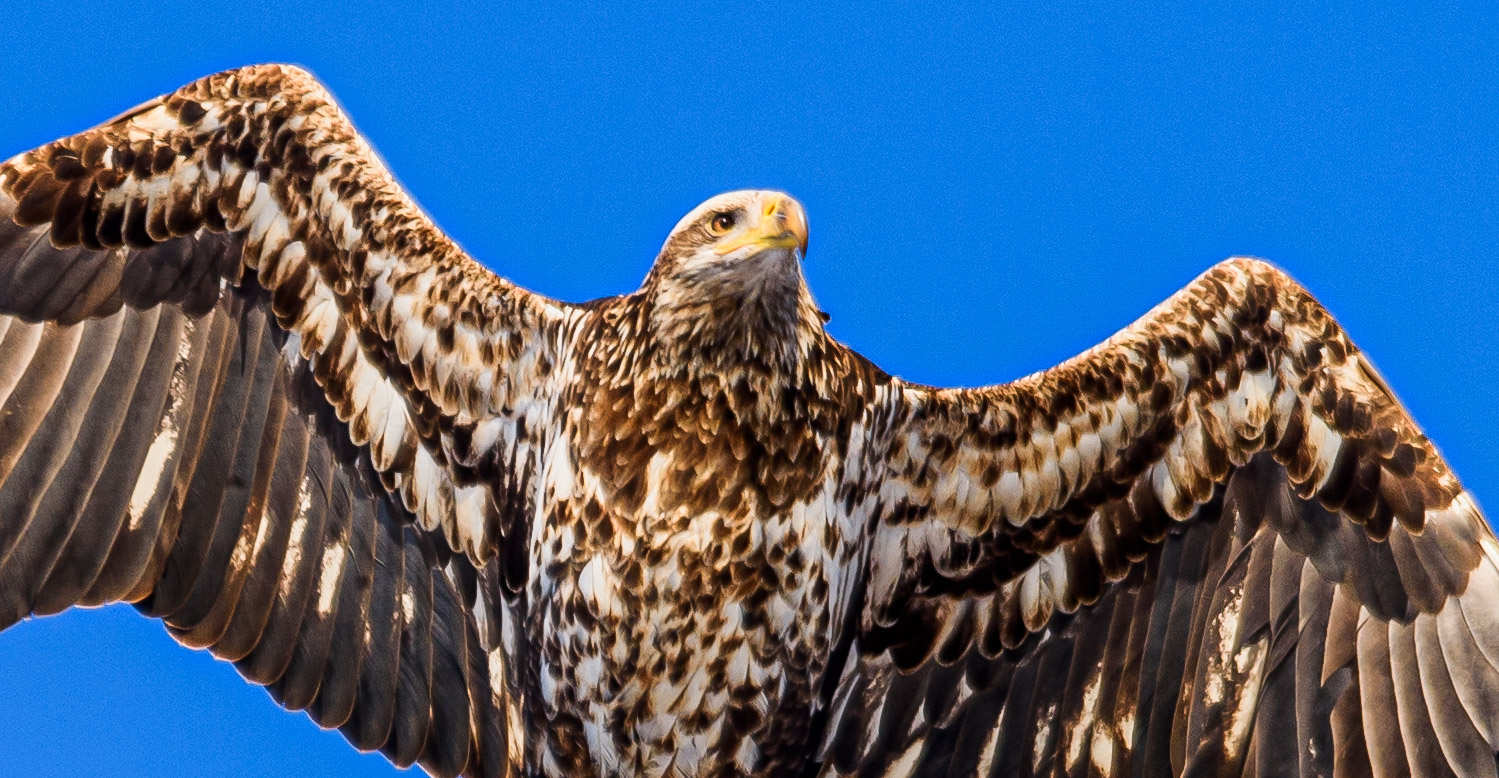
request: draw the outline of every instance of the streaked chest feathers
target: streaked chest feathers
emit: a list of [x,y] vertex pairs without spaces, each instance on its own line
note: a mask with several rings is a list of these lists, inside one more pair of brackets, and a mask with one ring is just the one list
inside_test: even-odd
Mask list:
[[[749,361],[730,367],[679,360],[673,376],[615,381],[617,354],[590,363],[576,379],[568,412],[545,459],[539,512],[532,541],[531,633],[541,654],[539,686],[547,719],[582,729],[591,762],[654,773],[671,763],[692,773],[719,769],[760,770],[769,765],[761,749],[800,738],[776,724],[808,712],[835,633],[832,603],[848,572],[847,519],[834,503],[850,426],[826,386]],[[722,760],[687,767],[681,760]]]

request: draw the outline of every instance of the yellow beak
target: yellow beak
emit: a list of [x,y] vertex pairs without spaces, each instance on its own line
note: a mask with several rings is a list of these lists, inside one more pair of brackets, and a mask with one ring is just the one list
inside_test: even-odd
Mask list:
[[729,239],[715,249],[715,254],[724,255],[750,245],[758,245],[761,249],[797,247],[803,257],[806,253],[808,241],[808,227],[805,212],[799,203],[786,195],[776,195],[766,199],[755,223],[746,228],[739,236]]

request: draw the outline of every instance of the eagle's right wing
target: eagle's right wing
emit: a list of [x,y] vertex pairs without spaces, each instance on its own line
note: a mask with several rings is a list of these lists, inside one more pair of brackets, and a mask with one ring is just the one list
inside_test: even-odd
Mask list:
[[25,153],[0,165],[0,628],[33,614],[122,600],[165,620],[179,641],[213,650],[291,707],[406,766],[418,760],[434,774],[503,774],[519,760],[519,693],[512,670],[517,646],[500,645],[506,585],[524,577],[525,496],[535,475],[535,446],[549,421],[552,379],[564,359],[569,324],[589,314],[520,290],[476,264],[422,215],[312,76],[294,68],[267,65],[208,77],[97,128]]

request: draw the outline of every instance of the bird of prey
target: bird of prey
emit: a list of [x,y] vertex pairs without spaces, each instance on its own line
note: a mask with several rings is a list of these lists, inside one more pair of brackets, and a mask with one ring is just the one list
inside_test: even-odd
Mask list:
[[544,298],[496,277],[441,233],[406,196],[326,91],[302,69],[262,65],[209,76],[100,126],[0,164],[0,626],[81,605],[129,601],[187,646],[209,649],[282,703],[367,749],[438,775],[860,776],[1494,774],[1499,731],[1499,545],[1474,502],[1365,357],[1314,297],[1276,268],[1252,258],[1225,261],[1106,342],[1050,370],[992,388],[940,389],[893,378],[829,336],[801,272],[808,225],[800,204],[781,192],[741,191],[714,197],[678,222],[638,291],[578,305]]

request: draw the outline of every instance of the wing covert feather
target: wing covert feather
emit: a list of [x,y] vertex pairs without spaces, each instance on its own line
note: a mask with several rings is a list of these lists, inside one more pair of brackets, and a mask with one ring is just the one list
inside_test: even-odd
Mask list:
[[279,703],[343,732],[353,744],[438,775],[514,775],[523,749],[515,665],[498,643],[508,598],[495,556],[503,537],[519,531],[532,464],[526,450],[545,427],[549,387],[572,309],[515,288],[468,258],[420,214],[316,81],[296,68],[266,66],[211,76],[89,131],[0,164],[0,629],[31,615],[124,600],[165,623],[175,639],[232,662]]
[[[1055,369],[995,388],[950,390],[894,384],[875,412],[896,418],[881,446],[885,470],[860,472],[875,501],[862,622],[824,734],[823,775],[942,775],[954,764],[979,775],[1254,774],[1494,774],[1499,715],[1489,699],[1499,678],[1499,620],[1490,615],[1499,595],[1499,543],[1466,492],[1372,367],[1321,306],[1283,273],[1257,260],[1231,260],[1214,269],[1119,335]],[[866,731],[889,717],[921,723],[896,733]],[[925,687],[921,699],[898,689]]]
[[199,315],[216,301],[220,287],[251,277],[270,292],[275,325],[290,332],[355,442],[366,447],[378,473],[427,529],[442,528],[452,546],[483,562],[493,555],[511,517],[498,514],[516,495],[490,495],[488,483],[519,492],[528,479],[528,434],[543,426],[551,378],[562,361],[569,319],[588,315],[583,310],[526,292],[483,268],[436,228],[403,191],[314,77],[295,67],[267,64],[203,78],[99,127],[16,156],[0,165],[0,192],[6,199],[0,248],[0,312],[27,320],[71,323],[107,315],[123,304],[145,309],[166,301]]

